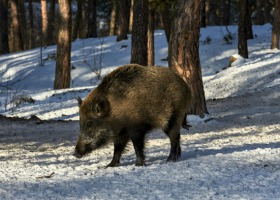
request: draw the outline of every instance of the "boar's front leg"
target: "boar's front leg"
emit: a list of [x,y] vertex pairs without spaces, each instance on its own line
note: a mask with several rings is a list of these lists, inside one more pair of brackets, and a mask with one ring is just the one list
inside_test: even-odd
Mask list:
[[145,164],[144,146],[144,137],[134,137],[133,136],[132,141],[136,155],[136,161],[135,165],[138,166],[144,166]]
[[119,165],[121,156],[128,142],[129,138],[129,137],[124,129],[114,138],[114,152],[112,160],[107,166],[108,167],[115,167]]
[[144,153],[145,137],[146,133],[152,129],[152,126],[149,124],[140,124],[136,126],[129,132],[133,144],[136,155],[136,161],[135,165],[138,166],[145,166],[145,157]]

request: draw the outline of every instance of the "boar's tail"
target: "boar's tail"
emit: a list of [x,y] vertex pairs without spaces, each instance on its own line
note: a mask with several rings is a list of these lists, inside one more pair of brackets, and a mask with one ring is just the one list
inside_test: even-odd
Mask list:
[[190,130],[188,129],[192,126],[188,124],[187,123],[187,113],[186,113],[183,119],[182,125],[182,129],[183,128],[187,130]]

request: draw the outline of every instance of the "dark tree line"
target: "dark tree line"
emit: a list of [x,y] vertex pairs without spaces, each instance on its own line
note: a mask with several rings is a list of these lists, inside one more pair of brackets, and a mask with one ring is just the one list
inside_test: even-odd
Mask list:
[[[0,53],[4,54],[45,45],[57,44],[56,74],[54,88],[58,89],[70,87],[71,75],[70,71],[71,61],[70,54],[72,41],[78,38],[97,37],[107,35],[116,35],[116,42],[128,39],[128,34],[131,33],[131,63],[136,63],[147,66],[154,65],[154,30],[158,28],[164,29],[167,41],[169,45],[168,59],[169,67],[181,75],[191,88],[193,96],[193,102],[190,112],[201,116],[208,112],[206,106],[199,57],[199,39],[200,27],[211,25],[221,25],[238,24],[238,53],[246,59],[248,55],[247,40],[253,38],[252,24],[262,24],[273,21],[271,48],[279,48],[279,24],[280,8],[279,1],[244,0],[240,1],[226,0],[130,0],[83,0],[79,1],[61,0],[41,0],[41,17],[34,16],[33,0],[28,0],[28,11],[24,6],[24,1],[10,0],[0,0],[0,36],[1,40],[0,47]],[[71,6],[74,2],[77,6],[76,12],[71,12]],[[274,6],[274,18],[269,14]]]

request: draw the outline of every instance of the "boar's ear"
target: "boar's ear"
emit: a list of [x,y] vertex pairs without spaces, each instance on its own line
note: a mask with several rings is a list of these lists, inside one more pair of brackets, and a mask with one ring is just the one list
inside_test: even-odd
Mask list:
[[77,97],[78,105],[80,107],[82,103],[82,99],[79,97]]
[[110,108],[109,102],[106,97],[98,97],[100,98],[95,98],[95,100],[92,108],[92,112],[96,114],[97,116],[102,117],[107,116],[109,114]]

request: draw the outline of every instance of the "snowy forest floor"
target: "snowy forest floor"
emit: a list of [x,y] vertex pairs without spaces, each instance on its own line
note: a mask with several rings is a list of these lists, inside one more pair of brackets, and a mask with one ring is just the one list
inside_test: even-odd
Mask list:
[[169,140],[159,131],[155,131],[148,136],[146,149],[147,167],[134,167],[135,156],[131,144],[121,159],[121,167],[104,169],[102,167],[109,163],[112,156],[112,145],[93,153],[82,159],[78,159],[72,156],[79,129],[78,121],[62,122],[15,119],[1,117],[0,130],[0,199],[155,199],[276,199],[280,197],[280,127],[279,123],[280,115],[280,95],[276,87],[266,87],[258,91],[237,96],[214,100],[208,100],[207,104],[210,114],[207,122],[194,123],[190,120],[191,127],[189,131],[181,129],[182,156],[178,162],[165,164],[169,149]]

